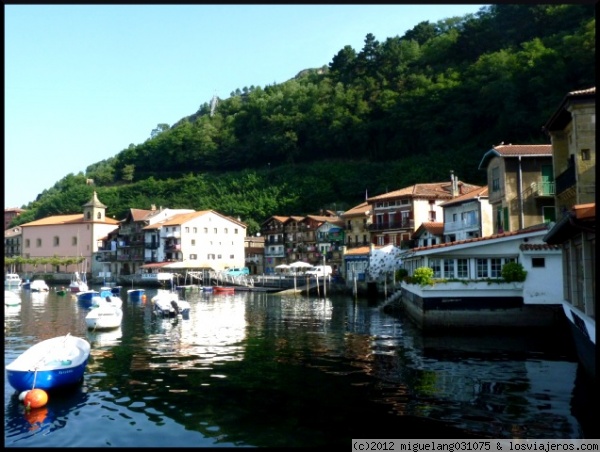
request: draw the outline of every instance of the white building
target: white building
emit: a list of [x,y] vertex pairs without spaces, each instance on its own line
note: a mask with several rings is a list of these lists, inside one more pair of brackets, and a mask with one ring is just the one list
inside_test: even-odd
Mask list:
[[178,214],[144,227],[146,262],[181,262],[190,268],[208,268],[219,271],[232,267],[245,267],[244,241],[246,236],[246,225],[239,221],[226,216],[212,210],[195,212]]

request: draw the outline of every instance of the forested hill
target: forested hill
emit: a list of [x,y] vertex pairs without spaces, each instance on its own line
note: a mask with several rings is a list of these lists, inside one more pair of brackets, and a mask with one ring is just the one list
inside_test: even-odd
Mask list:
[[[346,46],[321,68],[300,70],[294,80],[262,87],[249,86],[231,93],[229,99],[207,99],[196,112],[172,125],[158,124],[144,143],[127,147],[112,158],[89,165],[85,173],[67,175],[26,207],[28,211],[17,220],[21,223],[50,215],[78,212],[95,189],[111,216],[122,219],[130,207],[148,209],[153,204],[174,208],[213,209],[246,221],[252,234],[269,215],[306,215],[324,209],[345,210],[363,201],[367,189],[369,197],[416,183],[449,180],[451,169],[463,182],[485,184],[485,173],[477,168],[484,153],[498,143],[550,143],[541,129],[567,92],[595,86],[595,3],[585,4],[495,5],[481,9],[477,14],[445,19],[435,23],[421,22],[403,35],[379,41],[371,33],[366,36],[362,50]],[[94,179],[94,185],[86,185],[86,179]]]

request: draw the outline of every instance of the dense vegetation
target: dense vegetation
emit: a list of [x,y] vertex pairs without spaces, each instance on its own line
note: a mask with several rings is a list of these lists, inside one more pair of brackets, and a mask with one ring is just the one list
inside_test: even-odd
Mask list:
[[[171,126],[160,123],[144,143],[129,146],[111,158],[88,166],[85,174],[69,174],[24,208],[28,209],[14,225],[51,215],[78,212],[96,189],[110,216],[122,219],[130,207],[148,209],[152,204],[173,208],[214,209],[245,221],[251,234],[271,215],[304,215],[324,209],[345,210],[363,201],[367,189],[370,196],[417,183],[449,180],[451,170],[468,183],[485,184],[485,174],[477,168],[484,153],[497,143],[550,143],[542,128],[567,92],[595,86],[595,4],[498,5],[482,8],[477,14],[451,18],[436,23],[422,22],[404,34],[380,42],[369,33],[360,52],[347,45],[334,56],[328,66],[301,71],[294,79],[262,88],[253,86],[232,92],[229,98],[202,104],[197,112]],[[86,185],[86,179],[94,179],[94,186]]]

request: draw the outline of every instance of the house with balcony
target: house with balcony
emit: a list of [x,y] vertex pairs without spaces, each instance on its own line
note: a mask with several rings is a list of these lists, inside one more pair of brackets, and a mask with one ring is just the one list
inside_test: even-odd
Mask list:
[[[158,210],[154,204],[149,210],[145,209],[130,208],[125,218],[119,224],[118,234],[116,238],[116,251],[114,255],[110,252],[115,246],[115,244],[108,243],[101,259],[115,259],[114,264],[111,270],[115,275],[131,275],[137,273],[146,260],[152,260],[152,250],[157,249],[158,238],[154,237],[146,245],[144,228],[149,225],[159,222],[178,214],[195,212],[191,209],[174,209],[159,207]],[[149,248],[149,257],[145,256]]]
[[264,270],[266,274],[272,274],[276,273],[275,268],[276,266],[286,262],[286,251],[284,239],[285,233],[285,223],[291,218],[288,216],[271,216],[261,224],[261,234],[264,238]]
[[[317,226],[316,233],[316,247],[321,256],[325,258],[326,264],[331,266],[335,274],[342,266],[343,255],[345,242],[344,220],[340,219],[338,220],[328,220]],[[322,260],[320,264],[325,264]]]
[[[48,258],[54,256],[79,258],[84,257],[83,269],[74,264],[62,269],[55,269],[56,272],[63,271],[67,272],[84,271],[93,275],[101,269],[94,257],[102,243],[102,239],[118,228],[119,222],[105,216],[106,206],[99,201],[95,190],[90,201],[83,205],[83,213],[52,216],[22,224],[22,245],[23,257],[30,258]],[[24,271],[33,272],[34,268],[30,265],[24,265]]]
[[372,222],[372,218],[371,214],[372,208],[370,204],[365,201],[359,205],[355,206],[341,214],[341,218],[345,223],[345,234],[346,240],[344,245],[348,248],[352,248],[368,246],[371,244],[371,236],[369,228]]
[[493,215],[493,233],[499,233],[518,230],[542,223],[547,223],[556,219],[554,199],[555,189],[554,174],[552,158],[552,146],[547,144],[509,145],[499,144],[485,153],[479,165],[479,169],[487,171],[489,202],[492,207]]
[[595,317],[597,310],[595,284],[597,276],[597,268],[595,257],[595,87],[587,89],[568,92],[559,106],[544,126],[551,139],[555,185],[555,203],[558,216],[556,223],[544,238],[546,243],[560,246],[562,250],[563,285],[560,290],[562,307],[571,329],[579,359],[587,373],[595,379],[596,333]]
[[247,236],[244,241],[245,261],[245,265],[249,270],[251,275],[259,275],[264,273],[264,237],[259,235],[255,236]]
[[493,234],[493,222],[492,207],[489,202],[488,197],[488,187],[485,186],[454,198],[441,204],[443,211],[443,242],[450,242],[463,240],[480,237],[485,237]]
[[12,257],[21,256],[22,242],[22,230],[20,226],[16,226],[5,230],[4,245],[4,253],[5,257]]
[[283,225],[284,231],[285,257],[280,263],[290,263],[304,258],[303,254],[304,250],[303,245],[308,239],[310,232],[306,227],[303,216],[289,216]]
[[375,245],[382,246],[390,244],[404,249],[412,247],[412,236],[423,222],[440,222],[443,218],[442,203],[481,188],[480,186],[470,184],[460,181],[452,174],[449,182],[427,183],[421,183],[366,199],[368,203],[372,205],[372,222],[370,226],[371,240]]
[[[334,228],[342,224],[339,217],[334,212],[329,212],[324,215],[307,215],[299,222],[299,226],[304,232],[303,237],[303,241],[298,243],[298,248],[299,252],[297,255],[298,259],[309,263],[315,265],[323,264],[323,257],[324,255],[318,245],[319,239],[317,232],[323,224],[330,222]],[[321,237],[324,241],[328,236],[328,232],[331,226],[326,228],[327,232],[323,231]],[[322,245],[324,249],[328,247],[323,240]]]
[[147,245],[145,261],[150,264],[155,263],[178,263],[178,265],[168,265],[169,268],[222,271],[232,267],[245,267],[244,243],[246,235],[246,224],[212,210],[205,210],[177,214],[144,227],[145,239]]

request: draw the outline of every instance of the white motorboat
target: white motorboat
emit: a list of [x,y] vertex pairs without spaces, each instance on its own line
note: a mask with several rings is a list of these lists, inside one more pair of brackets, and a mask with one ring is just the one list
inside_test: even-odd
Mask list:
[[85,318],[87,328],[95,331],[100,330],[106,330],[115,329],[121,326],[123,315],[122,309],[106,302],[99,306],[92,308]]
[[110,287],[102,287],[98,295],[93,295],[91,299],[91,307],[97,307],[101,306],[105,304],[109,304],[117,307],[122,309],[123,302],[121,298],[117,295],[113,294]]
[[151,300],[153,307],[153,312],[159,317],[168,318],[181,316],[184,319],[188,319],[191,307],[189,303],[185,300],[180,299],[178,294],[175,292],[164,290],[160,290]]
[[20,287],[21,287],[22,283],[22,279],[21,278],[18,274],[14,273],[7,273],[5,276],[5,287],[13,288]]
[[41,280],[34,280],[30,282],[30,284],[29,288],[31,292],[47,292],[49,291],[49,287],[45,281],[40,279]]

